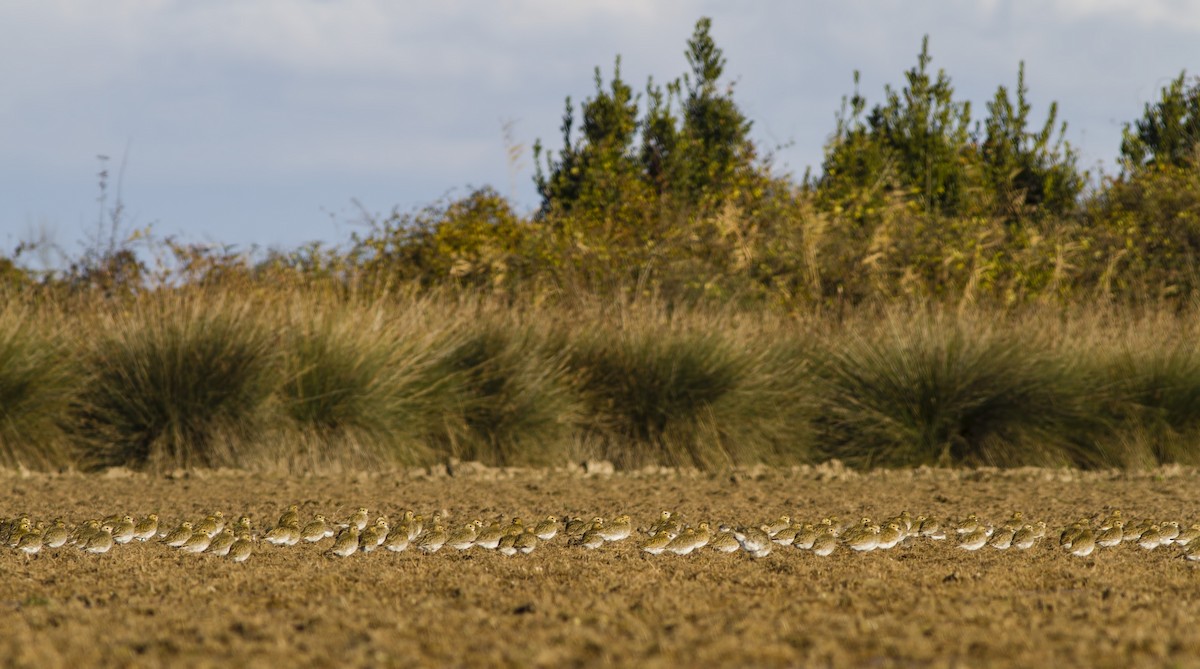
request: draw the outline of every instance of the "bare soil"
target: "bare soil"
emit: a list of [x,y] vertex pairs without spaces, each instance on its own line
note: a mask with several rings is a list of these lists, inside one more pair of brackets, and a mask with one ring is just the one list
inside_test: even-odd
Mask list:
[[[798,549],[778,549],[763,559],[703,550],[688,556],[651,556],[638,551],[634,538],[588,551],[557,538],[526,556],[507,557],[485,550],[357,554],[345,559],[324,556],[330,541],[287,548],[260,543],[247,563],[181,552],[156,543],[121,545],[104,555],[87,555],[69,546],[31,556],[0,547],[0,664],[16,667],[155,666],[602,666],[1061,667],[1200,666],[1200,562],[1184,561],[1175,547],[1147,551],[1129,543],[1080,559],[1045,541],[1029,551],[958,550],[952,541],[920,541],[893,549],[860,554],[842,548],[826,559]],[[453,521],[510,516],[631,514],[642,527],[667,508],[694,522],[756,523],[787,514],[800,519],[886,517],[904,511],[954,520],[972,512],[998,523],[1016,511],[1055,527],[1120,508],[1126,517],[1200,521],[1200,471],[1178,468],[1139,473],[1038,470],[928,470],[858,473],[827,465],[786,470],[761,469],[710,474],[668,470],[589,475],[580,470],[495,470],[460,466],[455,472],[398,471],[301,476],[201,470],[166,476],[114,471],[106,475],[0,473],[0,516],[64,517],[70,524],[114,513],[160,513],[164,527],[220,509],[230,518],[247,513],[261,531],[290,503],[301,504],[301,515],[348,516],[358,505],[395,518],[408,509],[446,512]]]

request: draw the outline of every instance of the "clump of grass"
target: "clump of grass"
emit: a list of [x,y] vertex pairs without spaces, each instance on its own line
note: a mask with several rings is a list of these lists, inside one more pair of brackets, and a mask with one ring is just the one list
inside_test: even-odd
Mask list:
[[119,465],[157,469],[238,464],[262,426],[266,405],[275,386],[275,336],[257,312],[255,301],[194,292],[175,292],[145,297],[127,308],[116,306],[81,329],[97,337],[93,340],[80,339],[86,383],[75,410],[84,464],[91,467]]
[[598,326],[577,334],[569,360],[587,409],[583,425],[585,441],[619,466],[633,467],[651,463],[694,466],[711,469],[737,462],[757,459],[782,442],[790,409],[788,401],[781,401],[789,383],[780,383],[784,374],[763,374],[785,349],[754,351],[736,345],[718,330],[637,322],[619,327]]
[[446,348],[437,368],[439,375],[449,380],[455,399],[455,410],[445,416],[440,429],[430,438],[450,456],[497,465],[542,465],[565,461],[565,450],[579,409],[578,401],[569,382],[565,356],[561,350],[551,350],[536,328],[496,316],[466,322]]
[[1127,465],[1150,466],[1174,462],[1193,464],[1200,462],[1200,366],[1200,352],[1191,339],[1164,340],[1155,336],[1152,341],[1139,337],[1132,341],[1123,342],[1120,348],[1102,360],[1114,391],[1110,410],[1122,427],[1114,436],[1121,447],[1120,454]]
[[0,311],[0,465],[11,467],[19,466],[41,468],[66,465],[71,460],[63,424],[78,382],[70,356],[59,339],[57,329],[44,319],[35,318],[27,309],[10,307]]
[[1013,329],[997,330],[974,323],[927,315],[911,318],[888,316],[878,329],[845,333],[836,341],[829,341],[816,356],[817,399],[820,409],[816,423],[827,454],[857,466],[976,465],[1105,465],[1106,455],[1094,446],[1092,439],[1103,422],[1095,410],[1089,410],[1088,380],[1073,357],[1032,332]]
[[282,381],[279,388],[280,409],[295,430],[306,434],[294,442],[308,444],[310,460],[351,460],[362,464],[385,459],[413,465],[431,459],[421,439],[436,421],[436,415],[447,410],[446,383],[431,372],[435,359],[436,344],[411,321],[399,321],[380,305],[327,307],[302,301],[294,306],[282,350]]

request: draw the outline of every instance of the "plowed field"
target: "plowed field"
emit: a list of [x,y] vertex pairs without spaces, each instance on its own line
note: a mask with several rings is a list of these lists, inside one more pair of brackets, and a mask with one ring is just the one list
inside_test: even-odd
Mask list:
[[557,538],[513,558],[482,549],[359,553],[344,559],[325,555],[332,540],[281,548],[260,541],[247,563],[181,552],[156,542],[123,544],[100,556],[67,546],[30,555],[0,547],[0,664],[14,667],[155,666],[832,666],[837,667],[1200,666],[1200,562],[1185,561],[1177,547],[1144,550],[1130,542],[1077,558],[1058,547],[1054,531],[1083,516],[1100,518],[1119,508],[1128,519],[1177,520],[1186,527],[1200,520],[1200,472],[1171,468],[1146,473],[930,470],[854,473],[829,465],[813,468],[701,473],[663,470],[597,475],[575,470],[508,471],[461,467],[454,474],[406,471],[290,476],[237,472],[181,472],[169,477],[114,471],[106,475],[0,473],[0,515],[77,523],[111,514],[160,514],[164,530],[220,509],[230,519],[246,513],[261,532],[290,504],[299,504],[301,516],[348,517],[359,505],[396,519],[408,508],[427,515],[441,510],[452,525],[477,518],[629,515],[643,528],[667,508],[690,522],[757,524],[784,514],[812,522],[827,516],[885,518],[905,510],[953,521],[972,513],[998,524],[1019,510],[1030,520],[1047,520],[1052,534],[1031,550],[957,549],[955,540],[918,539],[887,551],[855,552],[843,547],[827,557],[784,546],[761,559],[703,549],[686,556],[645,554],[636,547],[640,535],[590,551]]

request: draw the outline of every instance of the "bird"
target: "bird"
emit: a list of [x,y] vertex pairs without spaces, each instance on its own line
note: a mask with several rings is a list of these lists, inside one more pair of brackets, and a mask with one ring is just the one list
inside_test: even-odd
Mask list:
[[958,547],[964,550],[974,551],[983,547],[987,542],[990,536],[987,527],[982,525],[976,524],[976,528],[972,531],[963,535]]
[[1025,524],[1023,511],[1015,511],[1010,518],[1001,525],[1001,528],[1013,530],[1014,532]]
[[89,519],[84,522],[73,529],[68,540],[69,544],[82,548],[90,536],[100,530],[101,524],[99,520],[93,519]]
[[846,543],[851,549],[861,552],[866,552],[874,550],[879,546],[880,529],[877,525],[860,528],[852,534],[845,538]]
[[1074,555],[1081,557],[1085,557],[1091,554],[1094,550],[1096,546],[1095,536],[1090,528],[1084,528],[1073,540],[1069,552]]
[[1020,550],[1027,550],[1033,547],[1038,539],[1037,533],[1034,526],[1027,524],[1015,532],[1010,545]]
[[410,543],[407,531],[402,526],[393,531],[389,532],[385,541],[384,546],[387,550],[394,552],[402,552],[409,547]]
[[359,540],[360,547],[363,552],[372,552],[381,545],[386,539],[389,529],[387,521],[385,517],[379,517],[375,523],[364,530],[360,533]]
[[118,544],[126,544],[130,542],[134,539],[136,530],[136,524],[131,516],[125,514],[120,521],[113,526],[112,534],[114,542]]
[[726,529],[717,532],[709,542],[707,546],[719,552],[730,553],[735,552],[741,549],[740,544],[730,530]]
[[475,539],[475,545],[488,550],[495,550],[498,546],[505,533],[504,529],[499,522],[494,522],[487,527],[480,529]]
[[758,527],[749,526],[740,528],[734,530],[734,535],[743,549],[753,557],[760,558],[770,554],[773,544],[767,531],[767,525]]
[[816,527],[810,523],[805,523],[798,532],[795,537],[792,545],[797,548],[805,550],[811,550],[819,534]]
[[1110,524],[1095,537],[1095,542],[1098,547],[1114,547],[1122,543],[1124,523],[1121,519],[1117,519]]
[[835,529],[831,526],[827,526],[815,539],[811,550],[814,554],[824,557],[831,555],[837,549],[837,537]]
[[1090,528],[1090,519],[1086,518],[1082,518],[1067,527],[1060,533],[1059,540],[1059,545],[1065,549],[1070,550],[1075,539],[1082,534],[1084,530]]
[[1160,533],[1160,545],[1169,545],[1174,542],[1180,533],[1179,523],[1175,521],[1167,521],[1160,524],[1159,535]]
[[937,519],[930,517],[923,517],[919,517],[918,530],[919,536],[933,540],[944,540],[946,535]]
[[243,534],[252,534],[252,525],[249,517],[244,515],[237,520],[232,528],[236,535],[240,536]]
[[1159,525],[1153,524],[1138,537],[1138,545],[1142,548],[1148,550],[1153,550],[1162,544]]
[[898,521],[893,520],[879,530],[877,548],[881,550],[887,550],[893,548],[905,539],[906,533]]
[[783,546],[793,545],[796,537],[803,528],[799,525],[790,525],[783,528],[771,535],[772,541],[777,544]]
[[346,524],[357,528],[360,532],[365,529],[369,520],[369,515],[366,507],[359,507],[353,515],[348,520]]
[[502,554],[508,556],[514,556],[518,551],[515,544],[517,539],[521,533],[514,533],[506,532],[504,536],[498,541],[497,550]]
[[1200,542],[1191,541],[1183,553],[1183,557],[1187,560],[1192,561],[1200,561]]
[[213,538],[206,533],[201,531],[195,531],[192,535],[180,548],[181,551],[192,553],[202,553],[208,548]]
[[203,534],[207,536],[211,539],[219,530],[224,522],[215,514],[210,514],[198,524],[194,526],[194,534]]
[[514,542],[514,546],[518,552],[525,554],[531,553],[536,547],[538,542],[538,538],[534,528],[529,528],[518,536],[517,536]]
[[1175,539],[1175,544],[1185,547],[1189,546],[1198,538],[1200,538],[1200,523],[1192,525],[1188,528],[1181,531],[1179,535]]
[[206,552],[223,557],[229,553],[236,540],[236,536],[231,528],[226,528],[213,538],[207,548]]
[[976,513],[970,513],[967,517],[955,530],[958,535],[967,535],[973,533],[982,526]]
[[688,555],[698,547],[698,543],[695,528],[686,528],[666,546],[666,552],[670,552],[678,555]]
[[300,529],[296,521],[289,524],[275,527],[266,534],[266,540],[273,545],[293,546],[299,542],[300,538]]
[[766,524],[764,528],[768,535],[772,537],[791,526],[791,518],[787,515],[782,515],[777,519]]
[[234,562],[244,562],[249,558],[252,553],[253,547],[253,541],[249,534],[243,534],[236,539],[230,547],[228,553],[228,558]]
[[534,533],[539,540],[548,541],[555,537],[558,531],[559,525],[557,516],[549,515],[535,526]]
[[314,518],[303,526],[300,531],[301,539],[309,543],[314,543],[326,538],[327,526],[328,524],[324,514],[316,514]]
[[582,517],[572,517],[567,519],[564,528],[564,533],[570,538],[576,538],[580,536],[590,528],[588,524]]
[[86,552],[96,554],[103,554],[109,552],[115,543],[112,536],[112,526],[109,524],[102,524],[99,529],[89,535],[86,542],[80,547]]
[[585,532],[574,544],[592,550],[600,548],[606,541],[603,531],[604,524],[601,522],[593,521],[593,527]]
[[42,538],[44,547],[49,548],[59,548],[66,544],[69,538],[69,533],[62,519],[56,519],[50,527],[45,530]]
[[43,548],[43,532],[36,529],[32,531],[24,533],[19,539],[16,545],[16,548],[28,555],[35,555]]
[[600,527],[596,528],[605,541],[620,541],[629,537],[633,529],[630,515],[620,515],[610,522],[602,523]]
[[192,523],[188,521],[184,521],[165,536],[162,541],[165,545],[173,547],[181,547],[189,540],[194,532]]
[[[664,552],[668,546],[674,541],[670,536],[668,532],[661,531],[650,536],[641,542],[639,548],[645,552],[654,555],[658,555]],[[734,546],[735,550],[739,547],[735,540]]]
[[442,548],[448,538],[447,533],[440,523],[437,523],[428,531],[417,538],[414,544],[417,549],[425,553],[430,554],[435,553]]
[[341,557],[347,557],[355,553],[359,548],[359,530],[355,525],[351,524],[342,530],[335,539],[334,544],[329,548],[329,553]]
[[648,534],[654,534],[664,531],[668,532],[672,538],[677,535],[682,531],[682,527],[677,515],[673,512],[664,509],[660,515],[659,520],[654,523],[649,529]]
[[299,522],[299,506],[295,504],[291,504],[287,508],[279,517],[276,526],[284,526]]
[[145,542],[155,537],[158,531],[159,516],[155,513],[150,513],[135,524],[134,533],[134,539],[140,542]]
[[474,522],[470,522],[449,533],[445,542],[446,545],[457,550],[468,550],[474,545],[478,532],[478,525]]
[[1007,523],[1003,526],[994,532],[988,543],[990,547],[1000,550],[1005,550],[1010,548],[1018,530],[1011,528]]

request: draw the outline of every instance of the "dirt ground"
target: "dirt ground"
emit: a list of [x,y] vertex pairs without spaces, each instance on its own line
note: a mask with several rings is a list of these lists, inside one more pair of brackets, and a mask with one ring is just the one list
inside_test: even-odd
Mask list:
[[[842,548],[825,559],[805,550],[779,548],[763,559],[704,550],[685,556],[643,554],[632,539],[589,550],[555,539],[523,557],[482,550],[359,554],[343,559],[323,555],[332,540],[286,548],[260,543],[247,563],[177,551],[155,542],[120,546],[101,556],[66,547],[31,556],[0,547],[0,665],[17,667],[152,666],[604,666],[1057,667],[1200,666],[1200,562],[1185,561],[1176,547],[1146,551],[1131,543],[1076,558],[1046,540],[1030,551],[958,550],[952,541],[922,540],[887,551],[858,553]],[[1186,468],[1134,473],[1035,470],[852,472],[828,465],[786,470],[761,469],[713,474],[667,470],[595,475],[576,470],[501,471],[459,467],[454,473],[405,471],[293,476],[224,472],[189,472],[166,476],[115,471],[100,475],[0,473],[0,516],[64,517],[70,524],[114,513],[159,513],[165,527],[221,509],[228,516],[249,515],[261,531],[291,502],[308,518],[318,511],[341,519],[360,505],[397,519],[406,509],[446,512],[451,519],[630,514],[641,527],[669,508],[691,522],[759,523],[786,513],[799,519],[885,517],[904,511],[957,520],[972,512],[998,523],[1018,510],[1053,527],[1120,508],[1126,517],[1200,521],[1200,472]]]

